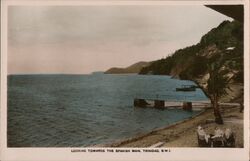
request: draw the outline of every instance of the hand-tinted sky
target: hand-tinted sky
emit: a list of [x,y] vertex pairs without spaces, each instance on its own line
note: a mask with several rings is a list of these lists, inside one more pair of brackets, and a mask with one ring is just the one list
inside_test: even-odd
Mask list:
[[9,7],[8,18],[8,74],[41,73],[90,73],[94,71],[104,71],[111,67],[125,67],[139,61],[151,61],[165,57],[178,49],[198,43],[202,35],[218,25],[224,20],[231,19],[223,15],[204,6],[70,6],[14,6]]

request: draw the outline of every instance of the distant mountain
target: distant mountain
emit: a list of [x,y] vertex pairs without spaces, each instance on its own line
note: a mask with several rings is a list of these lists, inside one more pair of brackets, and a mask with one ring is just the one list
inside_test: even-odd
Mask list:
[[136,63],[128,67],[124,68],[120,68],[114,67],[109,69],[105,72],[103,73],[108,74],[119,74],[134,73],[138,73],[140,72],[142,68],[149,66],[152,63],[150,62],[145,62],[141,61],[141,62]]

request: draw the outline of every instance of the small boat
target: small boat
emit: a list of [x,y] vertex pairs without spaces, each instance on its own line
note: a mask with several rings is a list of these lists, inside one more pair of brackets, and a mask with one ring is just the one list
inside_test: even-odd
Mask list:
[[183,85],[179,88],[176,88],[176,91],[196,91],[196,86],[194,85]]

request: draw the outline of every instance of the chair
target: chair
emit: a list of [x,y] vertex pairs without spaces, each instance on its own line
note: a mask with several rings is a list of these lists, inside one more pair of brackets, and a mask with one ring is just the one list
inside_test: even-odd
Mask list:
[[224,139],[225,141],[224,137],[224,133],[221,129],[217,128],[216,127],[214,135],[211,137],[212,141],[212,147],[224,147],[224,141],[225,143]]

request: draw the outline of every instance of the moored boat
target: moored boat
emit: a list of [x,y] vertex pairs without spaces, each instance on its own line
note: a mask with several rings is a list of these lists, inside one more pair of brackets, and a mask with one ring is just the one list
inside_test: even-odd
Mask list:
[[182,85],[181,87],[177,88],[176,87],[176,91],[196,91],[196,86],[194,85]]

